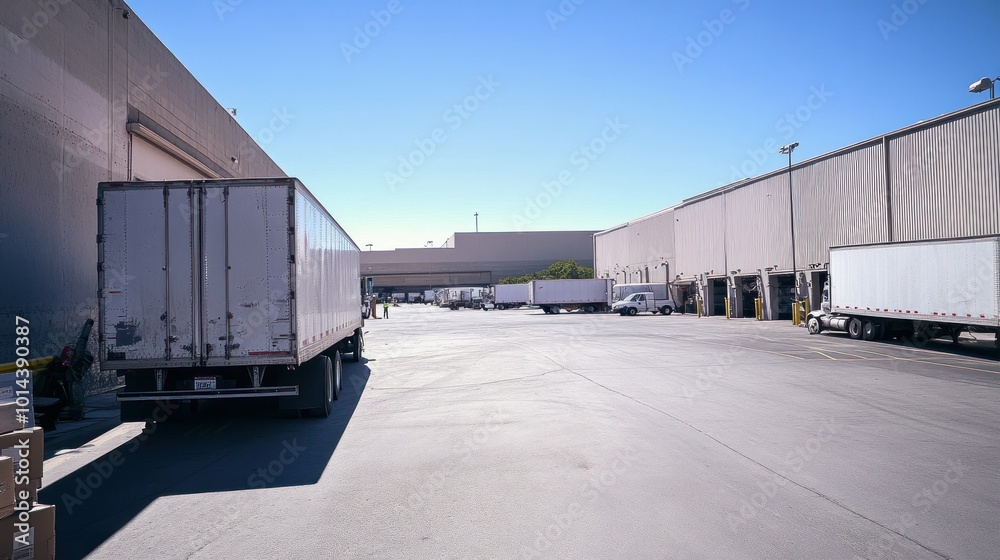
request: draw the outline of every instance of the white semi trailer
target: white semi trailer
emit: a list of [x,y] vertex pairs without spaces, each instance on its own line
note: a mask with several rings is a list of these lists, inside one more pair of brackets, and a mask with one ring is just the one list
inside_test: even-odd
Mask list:
[[562,310],[570,311],[580,309],[587,313],[608,311],[612,304],[612,293],[613,279],[561,279],[559,280],[532,280],[529,284],[528,305],[538,305],[545,313],[552,314],[558,313]]
[[825,291],[822,309],[808,314],[807,325],[810,334],[817,334],[825,330],[847,331],[853,339],[871,340],[898,336],[920,340],[948,336],[956,342],[963,331],[998,333],[997,348],[1000,353],[1000,236],[949,240],[839,247],[830,249],[830,283]]
[[280,409],[309,410],[328,417],[341,389],[343,352],[360,361],[363,345],[359,247],[296,178],[100,183],[98,190],[99,343],[101,368],[125,376],[125,390],[119,394],[122,421],[147,420],[161,402],[190,402],[194,408],[201,399],[277,397]]
[[502,310],[520,307],[527,304],[530,284],[498,284],[494,286],[494,298],[493,302],[497,310]]

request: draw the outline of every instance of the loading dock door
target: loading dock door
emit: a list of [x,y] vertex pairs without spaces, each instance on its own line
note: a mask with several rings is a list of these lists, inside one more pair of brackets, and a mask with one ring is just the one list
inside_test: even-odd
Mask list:
[[795,294],[794,277],[789,274],[771,276],[769,280],[773,304],[776,308],[778,320],[792,320],[792,314],[793,304],[795,300]]
[[741,317],[749,318],[756,317],[756,311],[755,300],[760,297],[758,277],[752,276],[750,277],[742,277],[740,282],[742,303],[741,308]]
[[710,280],[711,292],[711,299],[712,303],[711,314],[714,316],[725,316],[725,301],[727,297],[727,292],[726,279],[722,278],[718,278]]

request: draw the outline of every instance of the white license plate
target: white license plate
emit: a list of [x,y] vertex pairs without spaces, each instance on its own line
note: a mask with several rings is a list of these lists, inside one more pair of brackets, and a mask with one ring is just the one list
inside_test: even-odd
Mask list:
[[214,390],[217,388],[216,377],[196,377],[194,381],[194,390]]

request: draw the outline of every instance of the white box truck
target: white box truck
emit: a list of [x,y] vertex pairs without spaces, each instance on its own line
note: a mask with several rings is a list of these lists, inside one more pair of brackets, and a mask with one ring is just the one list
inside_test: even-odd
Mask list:
[[194,408],[201,399],[277,397],[281,409],[310,410],[327,417],[341,389],[341,354],[350,353],[352,361],[360,361],[363,344],[359,248],[308,190],[295,178],[263,178],[152,182],[102,182],[98,189],[99,348],[101,368],[125,376],[125,389],[119,395],[122,421],[148,420],[161,402],[190,402]]
[[517,308],[528,304],[529,284],[498,284],[494,286],[494,297],[493,302],[496,309],[501,310]]
[[825,330],[847,331],[852,338],[868,340],[900,336],[919,341],[948,335],[956,342],[963,331],[1000,333],[1000,236],[948,240],[836,247],[830,249],[830,281],[824,292],[822,309],[808,314],[807,325],[810,334],[817,334]]
[[539,306],[546,314],[554,314],[564,310],[570,311],[580,309],[587,313],[608,311],[612,304],[612,293],[613,279],[560,279],[558,280],[532,280],[529,284],[528,304]]

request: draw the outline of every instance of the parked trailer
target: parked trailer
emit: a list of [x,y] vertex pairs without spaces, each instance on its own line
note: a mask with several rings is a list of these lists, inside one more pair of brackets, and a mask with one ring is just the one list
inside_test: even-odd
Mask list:
[[997,333],[997,348],[1000,355],[1000,236],[963,239],[830,248],[830,282],[824,296],[823,309],[809,314],[806,324],[810,333],[817,334],[825,330],[847,331],[851,338],[869,340],[900,336],[920,341],[948,335],[957,343],[960,334],[966,330]]
[[545,313],[558,313],[564,309],[568,311],[580,309],[587,313],[608,311],[612,304],[612,293],[613,279],[563,279],[561,280],[532,280],[529,284],[528,304],[540,306]]
[[443,290],[441,296],[439,306],[455,310],[461,308],[469,308],[473,307],[473,303],[477,298],[481,300],[481,296],[483,288],[473,288],[467,287],[465,288],[448,288]]
[[125,376],[125,389],[118,397],[123,422],[149,419],[157,408],[173,402],[190,402],[194,408],[201,399],[277,397],[280,409],[310,410],[327,417],[341,389],[342,354],[349,353],[352,361],[360,361],[363,347],[359,248],[323,207],[296,178],[99,183],[98,192],[99,345],[101,367]]
[[494,297],[493,302],[497,310],[502,310],[521,307],[520,306],[527,305],[530,285],[526,284],[499,284],[494,287]]
[[435,290],[425,290],[423,293],[423,299],[422,303],[427,304],[433,304],[435,301]]

